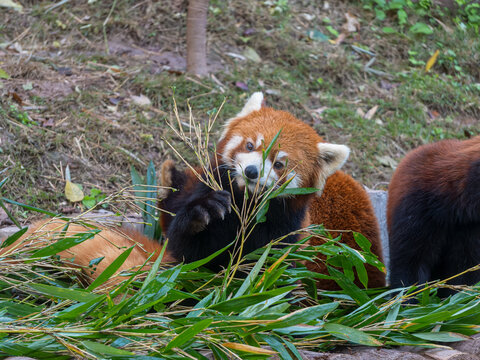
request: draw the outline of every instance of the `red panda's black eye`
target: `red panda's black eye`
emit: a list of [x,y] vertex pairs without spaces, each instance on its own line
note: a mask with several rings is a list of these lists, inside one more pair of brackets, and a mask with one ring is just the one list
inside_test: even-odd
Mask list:
[[274,167],[276,170],[280,170],[283,169],[284,165],[284,164],[278,161],[274,163]]
[[250,151],[254,150],[254,146],[251,142],[247,142],[246,147],[247,150]]

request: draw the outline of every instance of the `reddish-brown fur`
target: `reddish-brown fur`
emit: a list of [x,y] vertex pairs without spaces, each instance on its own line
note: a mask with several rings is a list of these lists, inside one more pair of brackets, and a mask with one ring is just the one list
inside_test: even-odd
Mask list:
[[[337,237],[340,231],[342,238],[342,242],[355,249],[360,249],[356,243],[351,231],[360,232],[372,243],[371,251],[378,256],[379,260],[383,261],[382,249],[379,228],[369,196],[363,187],[350,176],[341,171],[337,171],[327,179],[325,187],[321,197],[316,196],[310,205],[308,211],[309,217],[303,225],[318,224],[323,224],[326,230],[330,230],[333,237]],[[368,287],[380,287],[385,286],[385,273],[370,265],[365,265],[369,276]],[[310,262],[306,264],[308,269],[321,273],[328,273],[325,265],[321,260],[314,263]],[[319,288],[336,288],[335,284],[328,280],[319,280]],[[316,246],[323,243],[322,239],[314,238],[309,242]],[[347,230],[342,232],[339,230]]]
[[471,139],[462,141],[454,140],[447,140],[422,146],[408,153],[397,168],[389,186],[389,195],[387,213],[387,222],[390,227],[392,220],[392,213],[412,182],[413,177],[417,186],[427,190],[435,190],[452,198],[457,198],[464,188],[466,179],[466,172],[475,158],[480,159],[480,135]]
[[[393,288],[425,283],[429,281],[448,278],[480,263],[479,243],[480,239],[480,135],[468,140],[446,140],[422,146],[410,152],[397,167],[389,186],[389,196],[387,208],[387,219],[390,247],[390,281]],[[470,285],[480,281],[480,271],[471,271],[455,277],[448,282],[454,285]],[[443,296],[450,294],[452,290],[442,289],[437,293]]]
[[[102,231],[94,237],[58,254],[64,259],[73,259],[73,263],[83,268],[86,276],[95,279],[125,250],[134,245],[136,245],[117,273],[143,265],[149,256],[154,253],[150,261],[156,260],[162,248],[160,244],[131,229],[123,228],[108,228],[104,226],[98,226]],[[28,231],[15,243],[5,248],[0,250],[0,256],[6,256],[15,252],[15,248],[22,247],[42,248],[49,245],[59,237],[61,232],[63,238],[93,229],[84,225],[71,223],[66,231],[62,232],[66,222],[62,220],[53,219],[38,222],[31,225]],[[90,261],[101,257],[106,257],[96,266],[96,270],[89,268]],[[176,261],[166,252],[161,262],[172,262]],[[125,279],[120,277],[115,277],[107,284],[111,285]]]

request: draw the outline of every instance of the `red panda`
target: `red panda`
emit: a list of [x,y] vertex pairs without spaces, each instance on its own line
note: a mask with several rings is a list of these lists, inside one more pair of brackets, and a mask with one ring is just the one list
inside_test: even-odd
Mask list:
[[[79,266],[83,270],[87,283],[96,278],[124,251],[135,245],[130,254],[118,270],[117,274],[123,271],[137,268],[145,264],[147,260],[155,261],[160,254],[161,246],[158,242],[150,239],[136,231],[126,228],[99,226],[100,232],[90,239],[57,254],[64,259],[71,259],[73,265]],[[93,230],[91,226],[74,223],[70,223],[65,231],[66,221],[58,219],[43,220],[32,224],[26,233],[15,243],[0,250],[0,256],[7,256],[15,251],[16,247],[28,247],[32,249],[39,249],[51,244],[51,242],[60,238],[70,237]],[[121,277],[114,277],[104,285],[111,286],[125,279]],[[163,263],[176,262],[166,251],[162,259]],[[91,260],[104,257],[95,267],[90,266]]]
[[[389,236],[391,272],[390,279],[392,288],[421,284],[433,280],[445,279],[480,263],[480,135],[468,140],[446,140],[422,146],[408,153],[396,169],[389,186],[389,194],[387,206],[387,224]],[[456,277],[447,283],[454,285],[465,284],[470,285],[480,281],[480,270]],[[447,289],[438,293],[443,296],[453,293]]]
[[[349,154],[349,147],[327,143],[310,127],[289,113],[262,106],[264,96],[260,93],[254,93],[238,115],[228,121],[218,143],[216,155],[212,162],[216,167],[213,172],[223,190],[214,191],[191,172],[177,170],[172,161],[167,161],[162,165],[161,176],[163,186],[174,187],[180,191],[171,192],[160,202],[160,206],[175,216],[162,211],[161,224],[167,238],[166,260],[192,262],[206,257],[230,244],[238,235],[241,222],[238,213],[232,210],[232,203],[239,209],[255,206],[255,196],[245,196],[245,191],[250,194],[265,188],[285,186],[287,190],[291,188],[316,188],[316,193],[297,195],[284,195],[271,199],[264,221],[257,223],[248,230],[249,235],[242,245],[244,255],[267,244],[274,239],[285,237],[282,242],[292,243],[299,240],[298,235],[288,235],[310,224],[323,224],[327,230],[345,230],[342,241],[354,248],[358,248],[349,230],[363,233],[372,243],[372,251],[382,260],[379,229],[369,198],[364,189],[349,176],[338,170],[345,162]],[[77,253],[75,261],[82,265],[106,252],[114,258],[124,251],[117,246],[130,247],[131,240],[107,230],[68,251]],[[128,258],[128,264],[123,266],[142,265],[151,251],[160,251],[161,245],[145,238],[139,234],[129,234],[133,239],[144,246]],[[239,248],[234,246],[209,262],[207,266],[215,270],[225,267],[231,259],[231,253]],[[385,286],[385,274],[373,267],[368,267],[370,287]],[[310,269],[323,272],[327,271],[320,260],[307,265]],[[338,288],[332,281],[319,282],[322,288],[329,289]],[[311,243],[318,244],[320,239],[312,239]],[[104,259],[103,263],[107,265],[111,260]],[[271,144],[268,154],[265,149]]]
[[[229,211],[233,201],[240,210],[247,202],[246,208],[250,206],[252,199],[244,200],[244,190],[254,194],[258,189],[275,185],[280,186],[288,180],[287,188],[317,188],[317,193],[274,198],[270,202],[265,222],[257,223],[243,246],[243,253],[247,253],[265,245],[271,241],[311,224],[324,224],[326,229],[339,230],[351,230],[362,233],[372,241],[372,250],[382,261],[382,252],[378,225],[367,192],[349,176],[337,170],[345,163],[350,151],[346,146],[326,143],[313,129],[289,113],[262,106],[264,96],[260,93],[254,93],[237,117],[228,121],[217,146],[218,169],[213,171],[225,190],[215,191],[196,179],[191,172],[183,173],[175,168],[172,162],[166,162],[162,168],[163,185],[178,188],[178,192],[172,194],[160,205],[177,215],[173,217],[162,213],[162,224],[169,240],[168,250],[173,257],[189,262],[206,256],[226,246],[237,236],[240,223],[237,213]],[[385,274],[377,269],[369,266],[369,287],[385,286]],[[207,265],[215,270],[229,263],[230,253],[224,252]],[[358,248],[350,231],[344,231],[342,241],[354,248]],[[306,264],[313,271],[327,272],[321,260]],[[333,281],[322,281],[318,284],[323,288],[337,288]],[[297,235],[289,235],[282,241],[291,243],[299,240]],[[274,144],[266,158],[264,151],[270,144]],[[310,243],[319,244],[321,240],[313,239]]]

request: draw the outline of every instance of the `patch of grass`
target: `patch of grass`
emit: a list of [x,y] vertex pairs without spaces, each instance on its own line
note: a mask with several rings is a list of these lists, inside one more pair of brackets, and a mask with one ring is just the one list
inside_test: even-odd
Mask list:
[[[409,149],[422,143],[450,137],[463,138],[465,130],[472,135],[479,133],[472,119],[478,118],[478,97],[480,42],[474,26],[463,30],[458,22],[465,15],[445,13],[439,23],[427,12],[417,6],[405,8],[408,16],[403,25],[398,22],[398,9],[385,11],[385,20],[378,19],[374,9],[380,2],[365,1],[339,2],[325,10],[313,2],[255,2],[211,1],[208,23],[209,62],[213,66],[215,78],[198,79],[184,74],[176,61],[186,53],[184,44],[186,9],[184,2],[176,1],[160,4],[149,1],[140,4],[118,0],[106,27],[108,44],[114,46],[106,53],[102,26],[112,8],[113,3],[65,4],[46,12],[51,3],[36,3],[26,7],[26,14],[8,13],[2,26],[8,39],[13,39],[30,27],[19,43],[26,48],[32,43],[39,53],[19,65],[13,57],[7,58],[2,66],[13,78],[5,82],[4,93],[15,92],[29,105],[36,105],[42,109],[23,110],[19,106],[17,116],[8,115],[13,122],[24,113],[40,125],[27,125],[32,131],[8,130],[15,138],[0,147],[15,161],[33,167],[31,173],[55,177],[59,166],[71,161],[70,155],[81,156],[75,138],[80,139],[84,157],[77,173],[79,183],[89,182],[106,194],[127,184],[132,163],[144,172],[150,159],[159,165],[171,152],[161,140],[164,136],[175,143],[181,151],[185,150],[177,139],[169,135],[164,121],[172,116],[172,95],[176,96],[181,118],[188,119],[188,103],[198,119],[205,119],[227,98],[218,126],[241,108],[247,96],[254,91],[265,91],[267,105],[288,111],[312,125],[329,141],[347,143],[354,151],[345,169],[369,186],[388,181],[393,170],[379,165],[375,156],[388,155],[398,162]],[[360,25],[360,33],[348,33],[342,43],[331,44],[343,30],[346,12],[356,15]],[[48,186],[43,178],[19,183],[16,194],[26,193],[26,187]],[[154,109],[133,105],[131,95],[143,95],[149,98]],[[420,21],[434,30],[430,35],[413,33],[407,30]],[[243,56],[248,48],[254,49],[262,61],[240,60],[231,54]],[[439,53],[436,65],[426,74],[423,65],[438,48]],[[357,114],[357,108],[365,112],[379,105],[374,117],[368,120]],[[36,145],[38,152],[17,151],[19,142]],[[57,71],[59,67],[71,68],[72,76],[66,76]],[[54,120],[54,127],[41,128],[45,118]],[[106,181],[113,171],[119,174],[115,183]],[[370,68],[384,73],[380,76],[364,67],[374,58]],[[34,89],[23,91],[24,82],[31,82]],[[45,60],[44,53],[60,54]],[[49,92],[52,83],[63,85]],[[241,89],[237,83],[247,84],[248,90]],[[3,110],[11,105],[1,100]],[[167,52],[178,57],[161,57]],[[373,54],[357,51],[355,46]],[[395,30],[387,34],[383,28]],[[325,108],[321,114],[314,111]]]

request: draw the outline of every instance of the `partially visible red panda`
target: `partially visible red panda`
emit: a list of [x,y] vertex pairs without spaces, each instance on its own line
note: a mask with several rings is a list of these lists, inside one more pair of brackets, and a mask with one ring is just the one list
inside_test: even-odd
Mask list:
[[[313,129],[289,113],[262,106],[264,96],[260,93],[254,93],[238,115],[227,122],[217,146],[216,158],[211,162],[217,165],[213,172],[224,190],[215,191],[196,178],[190,170],[178,171],[170,160],[162,164],[162,185],[174,187],[180,191],[171,192],[161,202],[161,207],[176,215],[161,214],[161,222],[168,241],[165,260],[192,262],[206,257],[230,244],[238,235],[241,222],[237,213],[232,210],[232,202],[240,209],[255,206],[256,196],[245,197],[245,192],[254,193],[263,188],[273,186],[278,187],[288,181],[286,188],[317,188],[317,193],[298,195],[284,195],[271,199],[265,219],[248,230],[249,235],[243,244],[243,255],[267,244],[272,240],[287,236],[283,241],[292,243],[298,240],[298,235],[287,235],[309,224],[324,224],[325,229],[343,231],[343,241],[352,247],[358,248],[349,230],[363,233],[372,243],[372,250],[382,261],[382,255],[378,225],[369,199],[364,189],[349,176],[337,170],[345,163],[350,151],[346,146],[326,143]],[[86,266],[90,260],[102,256],[109,256],[101,266],[107,265],[127,247],[133,243],[128,237],[105,230],[93,238],[68,250],[64,258],[75,252],[75,262]],[[143,246],[130,255],[125,266],[142,265],[152,250],[159,252],[161,245],[145,238],[139,234],[128,234]],[[366,267],[369,274],[369,287],[385,286],[385,274],[373,267]],[[236,246],[213,259],[207,266],[216,270],[227,265]],[[322,272],[326,271],[320,260],[307,265],[310,269]],[[324,281],[319,284],[324,289],[338,288],[333,281]],[[274,144],[266,156],[265,151],[269,144]],[[311,243],[318,244],[320,239],[313,239]],[[98,276],[100,269],[92,277]]]
[[[389,235],[391,272],[390,279],[393,288],[425,283],[432,280],[446,279],[480,263],[480,135],[468,140],[446,140],[422,146],[410,152],[399,164],[390,182],[387,209],[387,223]],[[466,284],[470,285],[480,281],[480,271],[466,273],[448,282],[454,285]],[[438,293],[442,296],[453,292],[446,290]]]
[[[118,270],[117,274],[123,271],[138,268],[146,263],[147,259],[154,262],[159,255],[162,247],[158,242],[148,238],[139,232],[126,228],[98,226],[100,232],[90,239],[57,254],[62,258],[71,260],[73,265],[78,265],[83,270],[87,283],[96,278],[120,255],[130,247],[135,246],[128,257]],[[26,233],[15,243],[0,250],[0,257],[7,256],[15,252],[16,247],[28,247],[32,249],[41,249],[61,238],[72,237],[81,233],[85,233],[98,228],[71,222],[66,229],[66,221],[58,219],[49,219],[32,224]],[[126,277],[116,276],[103,285],[110,286],[124,280]],[[169,263],[177,261],[167,251],[162,258],[162,263]],[[90,261],[104,257],[96,266],[90,266]]]

